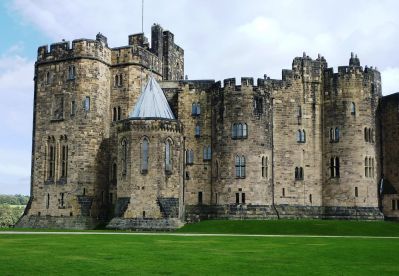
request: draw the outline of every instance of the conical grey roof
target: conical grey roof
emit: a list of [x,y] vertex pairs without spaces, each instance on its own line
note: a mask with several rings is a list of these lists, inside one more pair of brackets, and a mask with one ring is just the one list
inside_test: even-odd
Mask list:
[[158,118],[175,119],[163,91],[155,79],[151,75],[149,80],[141,94],[133,110],[129,115],[130,118]]

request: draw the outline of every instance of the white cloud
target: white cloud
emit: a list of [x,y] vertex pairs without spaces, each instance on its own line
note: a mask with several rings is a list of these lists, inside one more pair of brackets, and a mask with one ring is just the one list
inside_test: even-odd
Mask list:
[[[399,1],[366,1],[362,0],[344,1],[325,1],[321,3],[315,0],[293,1],[294,0],[278,1],[250,0],[245,3],[239,0],[219,1],[206,0],[199,2],[184,0],[171,0],[167,1],[145,0],[144,29],[149,34],[151,23],[156,22],[175,33],[175,40],[185,49],[186,71],[190,78],[212,78],[219,79],[235,76],[249,76],[260,77],[265,73],[275,78],[280,78],[281,69],[289,67],[293,58],[300,55],[305,51],[312,57],[316,57],[319,52],[325,56],[330,66],[347,65],[351,50],[358,53],[363,64],[377,66],[381,69],[398,66],[399,57],[396,53],[396,46],[399,41],[399,19],[397,15]],[[106,1],[84,0],[55,1],[47,0],[14,0],[13,9],[23,15],[27,24],[32,24],[40,29],[55,41],[59,41],[63,38],[70,40],[82,37],[93,38],[99,30],[107,36],[112,47],[126,45],[128,34],[141,31],[141,1],[105,0]]]
[[390,67],[385,69],[381,72],[382,86],[383,94],[386,95],[391,94],[397,92],[399,92],[399,67],[392,68]]
[[34,63],[16,54],[20,51],[20,45],[14,45],[0,57],[0,118],[3,118],[0,122],[0,174],[1,178],[0,185],[0,193],[18,193],[29,194],[29,189],[30,181],[28,180],[30,175],[31,142],[33,94],[33,81]]

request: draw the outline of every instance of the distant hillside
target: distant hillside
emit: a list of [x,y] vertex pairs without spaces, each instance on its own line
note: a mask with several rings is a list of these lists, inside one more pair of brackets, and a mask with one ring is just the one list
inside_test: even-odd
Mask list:
[[0,194],[0,205],[4,204],[13,205],[25,205],[28,203],[29,197],[30,196],[20,195],[10,195]]

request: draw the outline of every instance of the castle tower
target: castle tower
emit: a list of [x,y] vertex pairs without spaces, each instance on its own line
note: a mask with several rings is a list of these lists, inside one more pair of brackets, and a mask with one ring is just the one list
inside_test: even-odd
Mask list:
[[107,227],[112,228],[140,228],[157,229],[155,228],[165,229],[178,227],[182,213],[182,199],[183,151],[182,126],[175,118],[161,88],[151,75],[147,84],[128,119],[122,121],[115,125],[118,143],[117,154],[117,160],[118,168],[116,173],[119,180],[117,186],[117,197],[115,215],[119,218],[114,218]]
[[[265,86],[262,80],[258,80],[258,86],[255,86],[253,78],[241,78],[241,84],[236,86],[235,79],[224,79],[224,88],[215,89],[212,99],[212,118],[213,126],[212,143],[214,163],[215,167],[212,182],[213,204],[217,206],[231,206],[239,208],[251,208],[251,206],[270,205],[272,201],[271,194],[271,174],[272,170],[271,137],[271,125],[269,124],[271,115],[271,104],[270,93]],[[265,215],[264,211],[256,210],[257,215]],[[239,216],[240,212],[237,208],[232,214]]]
[[349,66],[342,66],[338,68],[338,73],[333,73],[332,69],[325,70],[325,79],[323,113],[323,144],[324,150],[323,155],[323,204],[325,208],[326,215],[349,217],[360,217],[365,218],[374,216],[379,217],[377,188],[380,178],[380,151],[379,127],[377,117],[378,104],[381,97],[381,85],[380,74],[377,70],[367,67],[363,70],[357,57],[352,54],[350,59]]
[[327,64],[326,60],[320,55],[315,61],[304,53],[302,57],[296,57],[293,61],[291,70],[283,70],[282,81],[272,81],[273,97],[273,121],[274,177],[274,197],[278,212],[281,217],[288,216],[309,216],[316,217],[320,216],[322,203],[321,191],[322,187],[322,105],[323,71]]
[[106,45],[106,37],[96,40],[74,40],[71,48],[68,42],[52,44],[48,52],[47,46],[39,47],[37,61],[35,65],[35,89],[34,124],[32,164],[31,202],[18,226],[38,227],[87,228],[94,227],[97,220],[105,215],[106,204],[107,168],[107,139],[109,135],[110,71],[107,64],[111,62],[111,51]]

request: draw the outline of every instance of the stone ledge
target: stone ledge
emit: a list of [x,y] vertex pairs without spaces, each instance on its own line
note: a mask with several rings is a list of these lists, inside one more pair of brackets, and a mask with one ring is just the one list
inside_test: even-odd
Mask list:
[[175,218],[167,219],[156,219],[134,218],[130,219],[126,218],[113,218],[106,227],[108,229],[128,230],[151,231],[172,231],[181,227],[185,224],[179,220]]
[[185,207],[185,217],[187,222],[194,222],[206,219],[275,219],[279,218],[288,219],[302,219],[306,218],[311,219],[333,219],[356,220],[383,220],[384,217],[380,210],[376,207],[361,207],[323,206],[280,205],[275,205],[275,209],[270,205],[238,205],[233,204],[229,205],[191,205]]

